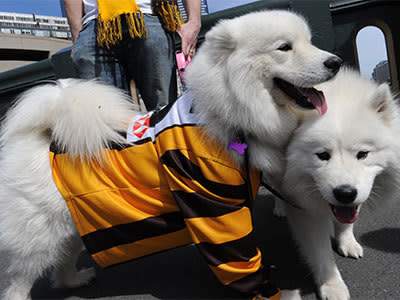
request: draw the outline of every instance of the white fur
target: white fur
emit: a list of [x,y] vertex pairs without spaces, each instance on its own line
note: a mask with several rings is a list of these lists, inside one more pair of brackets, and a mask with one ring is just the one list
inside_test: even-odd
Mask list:
[[[226,146],[240,130],[246,135],[250,153],[250,163],[263,171],[276,181],[281,179],[283,167],[282,152],[298,122],[298,112],[287,108],[287,105],[293,105],[286,95],[273,84],[273,77],[279,77],[301,87],[310,87],[327,80],[334,75],[324,66],[324,62],[333,55],[311,45],[311,33],[303,18],[291,12],[278,10],[273,11],[253,13],[230,20],[223,20],[206,34],[206,40],[188,69],[187,79],[195,100],[195,111],[200,115],[201,123],[206,124],[211,136],[217,138]],[[278,48],[285,43],[291,43],[293,51],[279,51]]]
[[2,128],[0,140],[1,144],[8,143],[8,139],[22,137],[29,131],[43,135],[47,133],[51,134],[51,140],[57,143],[63,151],[70,152],[72,156],[92,157],[99,155],[100,151],[110,143],[122,143],[126,142],[118,132],[123,132],[131,119],[135,107],[120,90],[102,85],[95,81],[80,81],[72,79],[65,79],[57,81],[57,84],[40,86],[32,89],[23,94],[7,115],[7,119]]
[[[346,184],[357,189],[357,197],[347,206],[357,206],[369,201],[379,202],[379,206],[383,207],[385,202],[393,201],[398,197],[400,180],[400,121],[399,110],[386,84],[379,85],[372,81],[364,78],[354,71],[342,69],[334,79],[321,85],[328,102],[328,112],[320,118],[310,117],[298,128],[288,148],[288,162],[283,184],[285,195],[304,210],[300,210],[288,205],[286,209],[291,228],[303,254],[312,268],[321,298],[332,300],[349,300],[349,292],[336,266],[331,248],[330,235],[334,234],[339,254],[359,259],[363,255],[363,250],[356,240],[353,233],[353,224],[343,224],[338,222],[331,211],[329,204],[340,205],[333,192],[334,187]],[[327,151],[331,156],[329,160],[320,160],[316,154]],[[356,155],[361,151],[369,151],[367,157],[360,159]]]
[[[14,300],[30,299],[29,293],[34,282],[48,267],[56,267],[56,286],[75,286],[88,283],[94,274],[91,270],[77,273],[74,267],[74,261],[81,247],[81,243],[65,202],[53,182],[49,162],[49,145],[53,142],[78,159],[95,158],[101,159],[101,149],[109,143],[124,143],[117,131],[124,131],[135,113],[133,107],[119,91],[112,87],[101,85],[94,81],[63,80],[54,85],[48,85],[35,88],[24,94],[7,116],[2,126],[0,158],[0,228],[2,243],[11,253],[12,261],[7,275],[12,282],[1,299]],[[309,29],[303,19],[295,14],[283,11],[271,11],[252,14],[228,21],[223,21],[207,34],[206,40],[191,65],[187,80],[192,89],[195,108],[212,137],[226,146],[239,130],[247,135],[252,165],[271,175],[279,182],[282,174],[284,148],[297,124],[300,112],[289,108],[291,100],[273,85],[272,77],[279,76],[295,84],[308,87],[331,78],[334,74],[323,65],[333,55],[311,46]],[[293,51],[282,52],[278,48],[284,43],[291,43]],[[285,293],[283,299],[300,299],[298,293]]]
[[0,170],[0,225],[1,243],[11,254],[11,264],[8,272],[11,282],[2,299],[17,300],[30,298],[29,293],[33,283],[48,267],[55,267],[55,286],[66,286],[73,287],[88,283],[94,275],[93,270],[76,271],[75,266],[77,256],[83,247],[65,202],[53,181],[49,161],[49,146],[52,139],[66,150],[83,159],[86,155],[98,156],[100,149],[110,142],[124,142],[116,132],[125,129],[125,124],[133,115],[132,105],[124,98],[118,89],[101,85],[93,81],[63,80],[53,85],[46,85],[31,89],[20,98],[14,107],[9,111],[1,129]]

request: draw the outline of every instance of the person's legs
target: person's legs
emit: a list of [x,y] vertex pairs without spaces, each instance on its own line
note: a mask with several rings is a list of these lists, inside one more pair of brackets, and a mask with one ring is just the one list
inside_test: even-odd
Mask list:
[[172,36],[165,32],[156,16],[143,15],[148,35],[146,39],[141,39],[137,38],[132,40],[128,45],[128,60],[127,69],[128,77],[134,80],[146,106],[147,110],[153,110],[176,100],[177,94],[176,76],[174,50],[174,44]]
[[74,50],[72,58],[73,64],[79,78],[88,79],[98,78],[107,84],[113,85],[124,89],[126,85],[122,77],[120,67],[112,52],[97,46],[96,37],[96,20],[92,20],[81,30],[77,39],[74,45]]

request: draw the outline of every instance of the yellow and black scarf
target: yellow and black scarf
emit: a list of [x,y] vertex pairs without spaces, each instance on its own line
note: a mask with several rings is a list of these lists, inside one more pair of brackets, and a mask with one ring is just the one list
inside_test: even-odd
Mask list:
[[[125,18],[125,20],[129,30],[129,35],[133,38],[146,38],[147,34],[145,25],[143,20],[143,16],[135,0],[97,0],[98,6],[98,10],[97,41],[99,45],[109,48],[113,45],[117,44],[123,38],[121,22],[121,18]],[[152,0],[152,5],[153,13],[159,17],[164,28],[168,31],[176,31],[184,22],[182,15],[176,0]]]

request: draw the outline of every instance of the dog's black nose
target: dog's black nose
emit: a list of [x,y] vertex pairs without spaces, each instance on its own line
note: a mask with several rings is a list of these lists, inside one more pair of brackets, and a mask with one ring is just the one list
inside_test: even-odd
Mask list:
[[348,204],[353,202],[356,199],[357,195],[357,190],[353,187],[350,185],[341,185],[333,189],[333,193],[337,201],[338,201],[344,204]]
[[343,63],[343,60],[340,58],[336,56],[332,56],[324,62],[324,65],[333,72],[336,73],[338,72],[340,68]]

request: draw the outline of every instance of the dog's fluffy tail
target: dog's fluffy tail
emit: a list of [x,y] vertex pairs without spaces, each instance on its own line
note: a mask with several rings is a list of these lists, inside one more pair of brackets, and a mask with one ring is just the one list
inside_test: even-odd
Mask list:
[[58,80],[55,84],[47,84],[33,88],[23,94],[7,113],[1,129],[0,144],[4,145],[10,138],[23,138],[27,135],[37,134],[50,136],[49,142],[55,142],[59,149],[70,154],[75,158],[81,158],[100,157],[102,149],[112,143],[122,144],[126,141],[119,133],[125,130],[130,120],[136,112],[135,107],[124,93],[115,87],[103,85],[94,80],[88,81],[73,79]]

